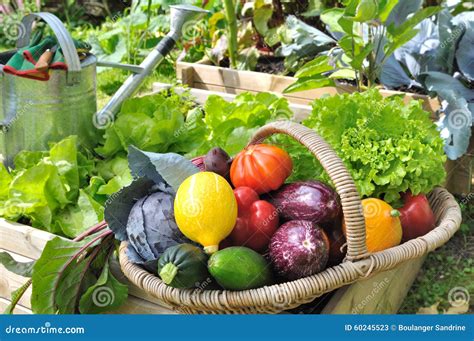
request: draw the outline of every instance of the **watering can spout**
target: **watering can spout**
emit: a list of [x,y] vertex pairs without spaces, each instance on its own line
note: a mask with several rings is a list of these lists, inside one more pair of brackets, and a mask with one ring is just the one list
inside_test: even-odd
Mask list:
[[143,82],[147,76],[149,76],[157,66],[172,49],[183,34],[187,26],[194,26],[195,22],[210,11],[191,5],[175,5],[170,7],[170,31],[159,43],[156,47],[143,61],[140,66],[126,65],[121,64],[113,65],[110,63],[98,63],[97,65],[118,67],[130,70],[134,72],[124,83],[104,107],[103,109],[96,113],[94,119],[96,127],[106,127],[113,121],[123,102],[132,96]]

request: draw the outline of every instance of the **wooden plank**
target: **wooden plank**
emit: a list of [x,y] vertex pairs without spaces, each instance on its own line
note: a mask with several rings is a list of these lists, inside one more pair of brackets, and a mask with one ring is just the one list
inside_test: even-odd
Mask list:
[[4,219],[0,218],[0,248],[7,250],[11,250],[20,255],[35,259],[39,258],[46,243],[56,236],[52,234],[32,227],[17,223],[8,221]]
[[[208,97],[212,95],[216,95],[220,96],[225,100],[230,102],[234,100],[237,95],[222,92],[205,90],[203,89],[194,88],[174,87],[174,89],[177,93],[181,93],[187,91],[194,97],[197,103],[202,105],[206,102]],[[293,120],[297,121],[301,121],[307,117],[311,113],[312,109],[311,106],[289,102],[289,106],[293,114]],[[159,82],[153,84],[153,92],[158,92],[162,90],[167,89],[171,87],[171,85],[166,83],[157,83]]]
[[[191,67],[194,71],[192,87],[236,94],[244,91],[257,92],[273,92],[282,93],[285,88],[297,80],[293,77],[282,76],[250,71],[237,70],[209,65],[191,63],[177,62],[177,78],[181,80],[184,84],[189,84],[184,81],[190,78],[189,73]],[[336,87],[328,87],[283,95],[290,99],[304,101],[298,103],[307,104],[317,98],[324,96],[350,92],[354,92],[355,88],[351,86],[340,86]],[[436,99],[432,99],[424,95],[381,89],[379,90],[384,97],[403,94],[405,103],[407,103],[411,100],[422,100],[424,109],[433,113],[437,111],[440,107],[440,102]],[[182,70],[186,70],[185,76]]]
[[407,261],[390,270],[379,273],[365,280],[359,281],[339,289],[322,311],[323,314],[393,314],[397,313],[417,275],[426,257],[424,256],[419,258]]
[[446,189],[452,193],[467,196],[471,193],[471,189],[473,185],[474,174],[473,169],[474,165],[473,161],[474,151],[474,126],[471,130],[472,135],[466,154],[456,160],[447,160],[445,167],[447,175],[445,185]]
[[[14,314],[19,315],[32,314],[32,313],[31,309],[29,309],[18,304],[17,304],[13,312]],[[3,312],[4,312],[7,307],[11,302],[12,301],[2,298],[0,298],[0,311]]]
[[[0,219],[0,250],[9,252],[13,257],[19,261],[27,261],[39,258],[43,249],[45,244],[51,239],[55,237],[55,235],[24,225]],[[129,286],[130,297],[135,297],[150,303],[151,305],[143,303],[149,313],[169,314],[174,313],[171,309],[158,299],[154,298],[129,282],[121,272],[117,262],[114,260],[115,266],[114,275],[117,275],[120,280]],[[28,279],[9,272],[0,264],[0,298],[10,299],[11,293],[25,283]],[[30,308],[31,291],[31,287],[20,300],[20,304],[26,307]],[[128,309],[140,311],[141,308],[136,306],[138,301],[132,299],[129,303],[133,306]]]

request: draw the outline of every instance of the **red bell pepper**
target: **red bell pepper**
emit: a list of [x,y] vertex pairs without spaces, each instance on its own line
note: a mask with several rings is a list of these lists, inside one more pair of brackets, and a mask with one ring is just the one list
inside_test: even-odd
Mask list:
[[425,195],[421,194],[413,196],[410,192],[407,192],[402,195],[402,199],[404,203],[403,207],[399,208],[401,224],[402,225],[403,233],[402,242],[404,242],[424,235],[432,230],[435,226],[435,218],[433,212]]
[[236,224],[229,238],[230,243],[235,246],[245,246],[257,251],[262,251],[267,247],[270,240],[279,225],[279,219],[277,210],[273,205],[266,201],[260,200],[256,191],[249,187],[239,187],[233,190],[238,206],[238,216]]

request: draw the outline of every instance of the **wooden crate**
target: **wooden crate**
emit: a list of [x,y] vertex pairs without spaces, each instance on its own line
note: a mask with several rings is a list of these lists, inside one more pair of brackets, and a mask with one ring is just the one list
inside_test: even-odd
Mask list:
[[[238,94],[244,92],[271,92],[282,94],[284,89],[296,81],[294,77],[281,76],[258,72],[237,70],[209,65],[196,63],[192,63],[178,62],[176,67],[177,71],[177,77],[182,83],[194,88],[215,91],[232,94]],[[327,87],[282,95],[290,101],[294,103],[308,105],[316,98],[320,98],[324,96],[355,92],[356,88],[352,86],[340,86],[336,87]],[[411,99],[422,100],[424,109],[434,114],[440,107],[439,100],[423,95],[380,89],[381,94],[386,97],[396,95],[405,95],[404,99],[407,104]]]
[[[367,279],[344,287],[337,290],[322,310],[322,314],[392,314],[397,312],[423,263],[424,257],[408,261],[391,270],[379,273]],[[19,261],[28,261],[38,259],[47,241],[55,237],[55,235],[24,225],[0,219],[0,251],[6,251]],[[127,302],[120,308],[112,313],[121,314],[176,314],[173,310],[163,302],[151,296],[127,281],[121,272],[117,262],[114,262],[112,268],[114,275],[121,281],[129,285],[129,296]],[[4,310],[10,302],[11,293],[26,282],[27,278],[11,273],[0,264],[0,309]],[[31,293],[31,287],[16,306],[15,313],[22,314],[31,314],[31,307],[30,303]]]
[[[235,95],[244,92],[273,92],[281,95],[286,87],[295,82],[296,78],[249,71],[243,71],[203,64],[177,62],[177,77],[183,84],[193,88]],[[470,146],[467,153],[461,158],[454,161],[450,160],[446,161],[447,178],[444,186],[452,193],[460,195],[466,195],[470,193],[473,181],[473,167],[472,156],[474,152],[474,138],[471,138]],[[340,87],[328,87],[282,95],[294,104],[309,105],[314,99],[337,94],[355,92],[355,88],[351,86],[342,86]],[[405,104],[412,100],[422,100],[424,110],[430,112],[433,120],[439,120],[437,112],[440,108],[440,103],[438,99],[422,95],[381,89],[380,93],[386,97],[394,95],[404,95]]]

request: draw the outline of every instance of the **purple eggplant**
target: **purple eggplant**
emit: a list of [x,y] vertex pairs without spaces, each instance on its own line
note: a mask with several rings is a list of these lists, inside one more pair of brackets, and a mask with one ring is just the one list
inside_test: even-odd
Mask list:
[[293,280],[312,275],[321,271],[326,267],[329,255],[329,240],[323,229],[311,221],[299,220],[293,220],[282,225],[275,233],[272,237],[269,246],[269,255],[276,273],[282,277],[289,280]]
[[336,192],[329,186],[322,182],[310,180],[312,181],[297,182],[286,184],[281,187],[277,190],[269,193],[267,200],[275,206],[281,218],[286,221],[293,220],[308,220],[317,224],[330,222],[335,219],[340,215],[341,211],[340,199]]

